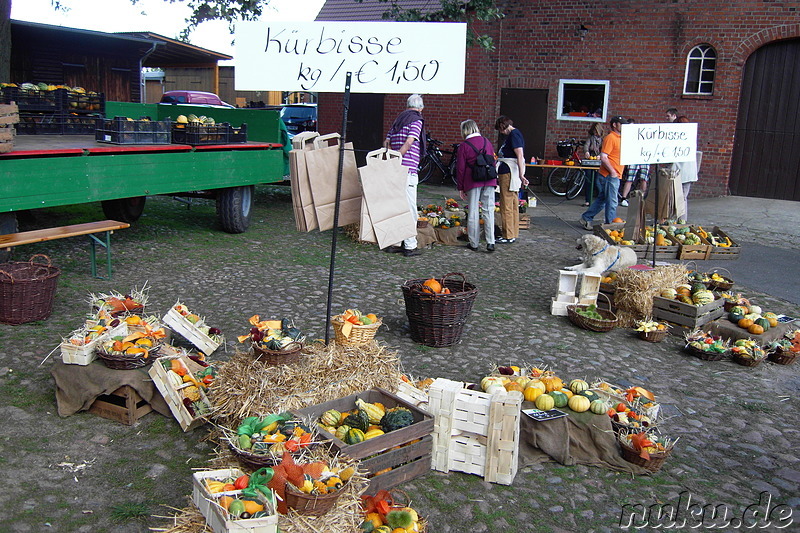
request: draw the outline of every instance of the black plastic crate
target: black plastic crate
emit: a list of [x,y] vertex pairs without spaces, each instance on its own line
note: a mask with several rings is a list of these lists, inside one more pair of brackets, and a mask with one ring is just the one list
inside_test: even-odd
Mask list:
[[136,145],[147,144],[171,144],[171,121],[129,120],[125,117],[116,117],[112,119],[98,119],[96,124],[95,137],[97,142],[116,144],[132,144]]
[[56,112],[63,108],[66,91],[61,89],[50,91],[38,91],[24,90],[17,87],[6,87],[2,89],[2,99],[5,104],[16,102],[20,111],[43,112]]
[[105,109],[105,98],[104,93],[88,93],[84,94],[65,91],[64,100],[64,108],[67,112],[74,113],[104,113]]
[[99,116],[95,114],[91,115],[81,115],[73,113],[69,113],[61,116],[62,129],[61,134],[66,135],[95,135],[96,123]]
[[15,128],[18,135],[60,135],[63,130],[63,120],[60,114],[56,113],[32,112],[23,112],[21,111],[19,115],[19,121]]
[[172,132],[172,143],[176,144],[201,145],[209,145],[239,143],[247,143],[246,124],[242,124],[240,128],[234,128],[228,123],[221,123],[213,125],[197,124],[185,124],[173,123]]

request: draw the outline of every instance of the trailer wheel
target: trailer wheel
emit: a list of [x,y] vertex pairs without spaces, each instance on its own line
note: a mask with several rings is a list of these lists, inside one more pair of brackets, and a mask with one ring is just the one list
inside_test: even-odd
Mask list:
[[102,207],[105,216],[109,219],[116,220],[121,222],[132,223],[139,219],[143,212],[146,200],[145,196],[135,197],[101,201]]
[[[17,233],[18,229],[17,218],[15,213],[2,213],[0,216],[0,235]],[[4,250],[0,250],[0,262],[7,262],[11,257],[11,253],[12,249]]]
[[245,232],[249,226],[251,217],[251,210],[253,202],[254,186],[241,186],[222,189],[218,194],[216,201],[216,208],[219,221],[222,228],[225,232],[236,234]]

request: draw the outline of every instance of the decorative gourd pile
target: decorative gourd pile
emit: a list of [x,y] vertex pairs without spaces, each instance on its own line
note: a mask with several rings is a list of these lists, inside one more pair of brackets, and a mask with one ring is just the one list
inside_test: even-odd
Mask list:
[[[196,374],[192,373],[178,357],[174,358],[165,358],[160,361],[166,371],[167,383],[180,394],[184,406],[192,417],[207,416],[211,411],[211,407],[203,392],[213,380],[216,372],[213,367],[209,365]],[[194,360],[200,364],[205,364],[196,359]]]
[[733,356],[749,361],[756,362],[763,360],[766,356],[766,352],[757,344],[757,342],[751,339],[739,339],[734,342],[734,346],[730,349]]
[[675,288],[662,289],[660,296],[664,298],[673,299],[689,305],[702,306],[713,302],[716,298],[713,292],[707,288],[704,282],[695,280],[692,284],[682,284]]
[[688,345],[700,351],[705,352],[721,354],[729,352],[730,348],[727,342],[719,336],[712,335],[709,333],[698,329],[690,333],[686,337],[687,346]]
[[[759,335],[778,325],[777,314],[770,312],[764,312],[760,306],[750,304],[745,299],[740,299],[741,304],[731,308],[728,315],[728,319],[739,327],[746,330],[751,334],[755,335]],[[743,305],[745,301],[748,305]]]
[[389,492],[381,489],[375,496],[362,496],[362,510],[364,514],[364,520],[359,527],[365,533],[417,533],[421,531],[420,520],[418,514],[412,507],[397,505]]
[[650,320],[640,320],[635,323],[636,327],[634,331],[647,332],[659,331],[667,329],[667,325],[661,322]]
[[257,454],[264,454],[281,455],[284,451],[295,452],[310,445],[313,437],[309,427],[296,420],[292,420],[293,416],[288,412],[277,414],[271,414],[264,417],[253,416],[245,418],[237,429],[236,445],[239,449]]
[[347,444],[352,445],[409,426],[415,422],[411,410],[401,406],[387,409],[380,402],[370,403],[358,398],[355,400],[356,410],[341,412],[334,409],[329,410],[322,414],[318,421],[319,427]]
[[626,240],[624,234],[624,228],[618,230],[605,229],[606,233],[612,241],[621,245],[629,246],[634,244],[634,241],[630,240]]
[[207,478],[204,482],[205,487],[212,496],[215,502],[226,511],[230,519],[235,521],[270,517],[272,513],[266,507],[275,508],[274,496],[266,484],[272,477],[271,473],[266,475],[260,471],[250,476],[245,474],[235,478],[225,478],[215,479]]
[[333,319],[351,323],[353,325],[372,325],[380,319],[373,313],[363,313],[357,309],[347,309],[344,313],[334,316]]
[[294,323],[287,318],[280,320],[260,320],[260,315],[253,315],[249,320],[251,327],[248,334],[236,337],[239,342],[249,342],[255,347],[272,351],[281,351],[289,345],[296,342],[303,342],[305,338],[301,331],[294,326]]
[[700,236],[693,232],[689,226],[679,228],[675,226],[667,226],[665,233],[681,244],[688,245],[699,245],[703,244]]
[[713,246],[724,247],[728,248],[732,246],[733,244],[729,237],[726,236],[724,237],[714,234],[703,229],[702,226],[697,226],[696,231],[700,236],[710,242]]
[[155,330],[149,329],[143,332],[135,332],[125,336],[117,336],[103,342],[100,348],[106,353],[112,355],[124,355],[148,357],[151,350],[163,341],[166,334],[162,328]]

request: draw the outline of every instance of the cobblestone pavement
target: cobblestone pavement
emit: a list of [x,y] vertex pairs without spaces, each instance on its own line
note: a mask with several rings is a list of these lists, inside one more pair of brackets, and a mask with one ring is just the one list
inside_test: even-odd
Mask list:
[[[655,392],[665,411],[664,432],[681,440],[662,471],[654,476],[632,476],[598,468],[547,463],[521,469],[512,486],[488,484],[475,475],[432,473],[403,485],[421,514],[430,519],[430,533],[524,530],[597,532],[617,530],[624,505],[678,505],[681,493],[703,504],[726,505],[733,519],[770,496],[773,515],[744,515],[778,523],[784,510],[800,521],[800,465],[794,448],[798,438],[798,368],[763,364],[751,370],[728,362],[705,362],[683,354],[677,336],[655,345],[641,341],[622,329],[599,335],[575,328],[564,318],[549,315],[549,303],[556,290],[558,268],[575,262],[574,239],[579,233],[543,211],[534,213],[534,224],[513,245],[500,245],[494,254],[471,252],[465,248],[437,246],[417,257],[388,254],[339,236],[333,310],[355,306],[385,317],[379,340],[398,352],[405,370],[414,375],[476,381],[497,363],[547,365],[565,377],[602,377],[622,385],[637,384]],[[151,199],[140,222],[114,235],[115,273],[112,281],[93,280],[88,276],[87,246],[77,238],[27,246],[15,256],[46,252],[63,271],[50,321],[13,327],[0,324],[0,402],[7,421],[0,442],[0,461],[7,481],[0,497],[6,512],[0,520],[0,531],[138,532],[164,523],[148,515],[169,513],[162,505],[182,507],[191,491],[190,470],[202,467],[212,451],[203,428],[184,434],[174,420],[151,413],[131,428],[84,413],[63,419],[56,415],[48,352],[81,321],[88,293],[113,289],[124,291],[148,281],[152,309],[164,311],[179,298],[234,339],[252,314],[290,316],[313,337],[323,337],[331,232],[299,234],[294,229],[291,201],[283,188],[259,187],[253,223],[247,234],[229,236],[216,229],[213,203],[196,202],[191,209],[166,198]],[[481,290],[459,345],[434,350],[411,342],[399,287],[407,279],[438,275],[460,271]],[[49,226],[93,220],[100,216],[97,205],[37,212],[33,225]],[[743,286],[741,290],[767,309],[799,317],[799,306]],[[440,202],[453,191],[422,186],[419,203]],[[572,222],[578,215],[562,210],[560,216]]]

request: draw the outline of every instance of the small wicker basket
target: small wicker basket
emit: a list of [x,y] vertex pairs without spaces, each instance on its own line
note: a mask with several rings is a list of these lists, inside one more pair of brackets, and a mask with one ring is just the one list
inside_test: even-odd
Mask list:
[[639,331],[637,332],[640,339],[650,342],[656,343],[661,342],[665,339],[668,333],[668,327],[662,330],[646,331]]
[[108,353],[103,349],[102,345],[98,345],[95,351],[98,357],[108,368],[122,370],[131,370],[144,367],[152,363],[157,358],[155,355],[160,346],[155,346],[149,349],[146,354],[139,354],[133,355]]
[[724,271],[728,274],[725,276],[720,275],[723,279],[723,281],[716,280],[712,279],[709,283],[710,289],[714,289],[726,291],[730,290],[733,287],[734,283],[730,277],[730,273],[727,269],[723,268],[717,268],[708,273],[709,276],[720,271]]
[[310,516],[322,516],[330,510],[344,491],[344,486],[334,492],[322,495],[314,495],[304,493],[298,490],[291,484],[287,482],[285,492],[285,499],[288,508],[295,510],[298,514]]
[[768,358],[770,361],[780,365],[792,365],[797,359],[800,355],[800,352],[793,352],[790,350],[786,350],[779,348],[775,350],[768,353]]
[[[571,323],[583,329],[598,332],[608,332],[615,328],[618,323],[618,318],[616,314],[609,310],[597,308],[596,311],[604,318],[598,319],[583,316],[576,311],[579,309],[585,309],[589,305],[569,305],[567,308],[568,317]],[[604,293],[597,293],[600,296],[604,296],[610,308],[610,300]]]
[[731,355],[732,360],[738,364],[743,366],[750,367],[756,367],[766,358],[764,352],[759,349],[755,355],[746,356],[746,355],[737,352],[733,352]]
[[688,344],[683,348],[686,352],[699,358],[706,361],[717,361],[722,360],[730,356],[729,350],[728,352],[715,352],[700,350]]
[[622,457],[627,461],[647,469],[652,472],[656,472],[661,469],[666,459],[670,456],[672,449],[668,449],[664,452],[651,454],[649,459],[645,459],[640,456],[640,452],[638,452],[631,446],[618,439],[620,445]]
[[259,347],[254,343],[251,345],[255,356],[255,360],[262,362],[269,366],[290,365],[296,364],[302,360],[302,350],[304,346],[302,342],[296,341],[287,345],[284,350],[276,351]]
[[382,324],[382,320],[379,320],[372,324],[366,325],[353,325],[347,336],[343,332],[345,322],[340,318],[337,317],[330,320],[334,330],[336,344],[342,346],[356,346],[365,344],[372,340],[375,336],[377,331]]

